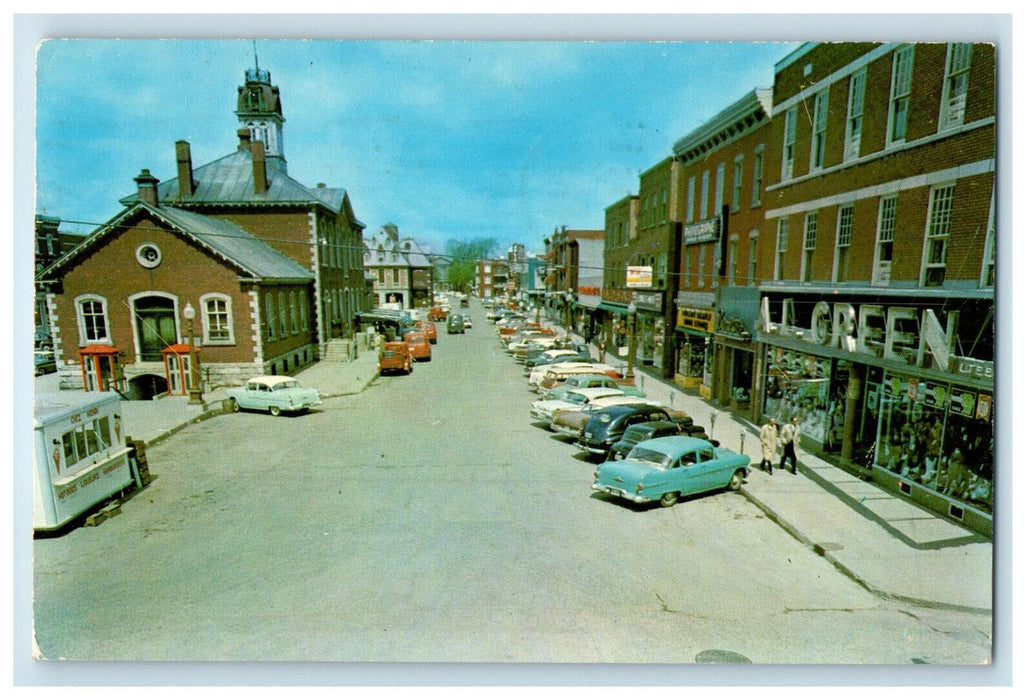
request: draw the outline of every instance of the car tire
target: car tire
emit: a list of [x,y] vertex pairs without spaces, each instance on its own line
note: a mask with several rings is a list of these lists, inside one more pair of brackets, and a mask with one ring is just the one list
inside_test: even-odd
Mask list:
[[660,505],[665,508],[670,507],[674,505],[678,502],[680,495],[678,492],[670,492],[663,494],[659,501]]
[[235,413],[239,413],[241,409],[239,402],[233,397],[230,401],[231,412]]
[[731,491],[739,491],[742,485],[743,481],[743,473],[740,469],[733,474],[733,475],[728,485],[728,489]]
[[277,406],[273,405],[269,407],[269,414],[275,417],[281,415],[281,409]]

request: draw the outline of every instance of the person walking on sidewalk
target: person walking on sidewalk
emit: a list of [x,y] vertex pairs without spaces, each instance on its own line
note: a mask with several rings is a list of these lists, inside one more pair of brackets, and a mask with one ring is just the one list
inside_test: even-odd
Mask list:
[[770,417],[768,422],[760,429],[760,441],[762,449],[762,458],[760,466],[761,471],[765,471],[769,474],[773,474],[773,462],[776,456],[779,436],[778,426],[774,417]]
[[780,441],[782,444],[782,456],[780,462],[779,468],[784,470],[787,457],[791,462],[790,474],[797,474],[797,457],[796,450],[800,443],[798,423],[798,418],[794,415],[792,420],[783,426],[780,433]]

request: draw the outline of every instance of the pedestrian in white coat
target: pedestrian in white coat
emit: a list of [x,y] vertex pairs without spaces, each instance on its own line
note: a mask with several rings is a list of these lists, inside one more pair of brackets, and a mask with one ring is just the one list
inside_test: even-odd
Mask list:
[[777,453],[779,435],[777,423],[774,417],[771,417],[768,422],[760,429],[760,439],[762,450],[762,460],[760,466],[761,470],[765,471],[769,474],[773,474],[773,461],[775,460]]

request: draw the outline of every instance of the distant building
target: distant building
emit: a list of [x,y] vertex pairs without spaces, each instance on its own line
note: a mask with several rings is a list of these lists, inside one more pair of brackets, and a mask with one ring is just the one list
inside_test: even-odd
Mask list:
[[409,309],[431,305],[433,297],[433,280],[435,276],[435,267],[429,256],[413,238],[401,238],[397,225],[388,223],[384,225],[372,238],[365,240],[364,264],[373,281],[374,303],[378,306],[398,304],[400,308]]

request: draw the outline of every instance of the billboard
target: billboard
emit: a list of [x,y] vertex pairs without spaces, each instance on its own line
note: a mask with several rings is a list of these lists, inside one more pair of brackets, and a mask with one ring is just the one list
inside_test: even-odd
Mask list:
[[652,266],[628,266],[626,270],[626,287],[631,288],[650,288],[653,286],[652,275]]

